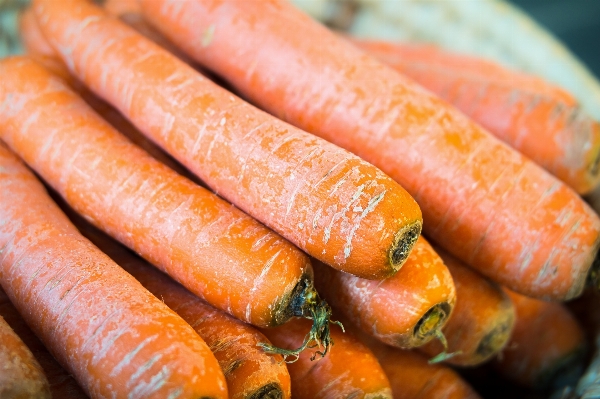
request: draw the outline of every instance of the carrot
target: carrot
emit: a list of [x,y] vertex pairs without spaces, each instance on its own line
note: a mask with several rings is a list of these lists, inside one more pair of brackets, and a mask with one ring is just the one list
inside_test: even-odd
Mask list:
[[67,214],[82,233],[86,237],[134,277],[147,289],[188,322],[207,344],[217,359],[226,379],[230,399],[238,399],[277,398],[281,399],[290,397],[290,377],[281,355],[268,355],[258,346],[268,342],[265,336],[250,326],[208,305],[181,286],[90,225],[71,210],[66,210]]
[[29,349],[21,339],[4,319],[0,314],[0,397],[8,399],[47,398],[51,397],[48,381],[43,372],[41,367]]
[[447,53],[433,46],[415,46],[364,40],[353,40],[356,45],[449,102],[500,139],[526,155],[581,194],[589,193],[600,181],[600,125],[582,110],[576,100],[566,92],[536,77],[511,71],[483,59]]
[[365,54],[283,1],[201,1],[169,2],[162,0],[142,0],[142,10],[149,22],[200,63],[221,75],[246,96],[269,111],[308,131],[312,132],[357,154],[380,168],[405,187],[421,206],[426,234],[470,266],[485,265],[480,271],[487,276],[523,293],[543,298],[568,299],[580,294],[597,249],[600,220],[574,192],[533,163],[493,137],[454,109],[391,69]]
[[112,104],[146,134],[202,179],[213,190],[320,260],[341,270],[372,279],[389,276],[400,268],[421,231],[421,214],[417,204],[400,186],[378,169],[346,151],[282,122],[242,101],[200,75],[175,57],[94,6],[81,0],[55,1],[38,0],[33,6],[42,31],[75,75],[100,96]]
[[[227,398],[225,380],[216,360],[207,346],[187,324],[90,243],[84,239],[50,199],[42,186],[33,175],[4,145],[0,145],[0,192],[11,194],[11,201],[2,201],[0,208],[0,249],[0,282],[13,304],[53,355],[74,376],[91,397],[165,398],[169,396]],[[5,73],[7,64],[27,65],[15,58],[0,62],[4,82],[12,79],[15,75]],[[2,124],[2,130],[11,127]],[[36,74],[29,74],[33,81]]]
[[373,350],[390,381],[394,399],[476,399],[480,396],[451,368],[441,364],[429,364],[428,359],[421,354],[412,351],[383,348],[378,350]]
[[[292,382],[292,397],[299,399],[324,399],[353,398],[378,399],[391,398],[391,392],[388,379],[372,353],[354,337],[348,334],[344,334],[338,326],[332,325],[331,336],[335,343],[334,347],[327,356],[314,360],[305,352],[300,354],[295,361],[288,364],[288,368]],[[298,346],[303,340],[303,331],[309,326],[305,320],[295,319],[282,326],[272,328],[260,329],[276,346],[293,348]]]
[[201,182],[175,160],[150,141],[112,107],[89,91],[84,85],[72,76],[67,68],[47,41],[40,31],[32,9],[29,8],[22,12],[19,22],[19,31],[27,55],[43,66],[54,74],[59,76],[75,91],[98,113],[116,129],[159,161],[175,171],[201,185]]
[[526,297],[506,290],[515,307],[516,313],[516,322],[514,330],[509,342],[497,360],[496,365],[497,371],[505,377],[520,384],[536,389],[546,389],[550,387],[559,387],[576,381],[582,371],[585,343],[584,332],[574,317],[562,304],[542,301]]
[[[59,364],[27,325],[2,288],[0,288],[0,318],[3,318],[29,349],[41,367],[45,376],[48,380],[50,397],[54,398],[69,399],[86,399],[87,397],[82,389],[71,375]],[[44,397],[42,393],[34,397]],[[34,396],[31,392],[27,397]]]
[[490,359],[506,346],[515,323],[515,309],[510,299],[498,285],[488,280],[469,268],[441,248],[436,249],[451,273],[456,289],[457,302],[452,314],[442,331],[448,343],[445,349],[440,342],[433,341],[421,347],[420,351],[430,356],[437,356],[442,350],[454,354],[445,360],[451,364],[461,366],[475,366]]
[[0,121],[5,127],[0,135],[27,162],[79,213],[165,271],[193,292],[219,308],[245,321],[264,326],[282,323],[294,315],[311,317],[316,323],[306,344],[329,338],[321,335],[328,320],[330,309],[318,296],[312,285],[312,268],[307,257],[286,241],[220,198],[180,176],[145,153],[116,132],[58,79],[30,60],[22,58],[0,60],[0,73],[8,78],[0,83]]
[[315,277],[315,284],[318,290],[332,307],[356,324],[365,332],[390,345],[403,348],[419,347],[437,336],[451,314],[456,298],[454,285],[450,273],[440,258],[426,240],[420,236],[407,261],[398,273],[383,281],[366,280],[352,275],[336,271],[314,261]]

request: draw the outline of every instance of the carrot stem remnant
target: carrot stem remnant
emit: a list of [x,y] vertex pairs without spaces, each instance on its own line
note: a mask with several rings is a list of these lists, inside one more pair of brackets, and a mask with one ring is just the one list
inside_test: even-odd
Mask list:
[[[289,307],[292,311],[294,317],[304,317],[313,320],[311,330],[307,334],[302,344],[299,348],[292,350],[280,348],[268,343],[259,343],[258,346],[262,348],[266,353],[282,355],[287,363],[292,363],[297,361],[301,352],[307,349],[318,347],[319,348],[310,359],[314,361],[317,355],[324,357],[333,343],[330,336],[330,322],[338,325],[345,331],[343,325],[339,322],[330,320],[332,312],[331,307],[323,300],[319,296],[311,279],[303,278],[297,287],[299,294],[294,293],[292,301]],[[293,357],[293,360],[288,361],[287,357]]]

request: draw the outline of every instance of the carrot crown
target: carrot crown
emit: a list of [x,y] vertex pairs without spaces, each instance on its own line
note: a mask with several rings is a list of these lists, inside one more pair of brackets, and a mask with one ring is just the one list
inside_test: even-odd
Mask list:
[[[300,353],[306,349],[319,347],[311,357],[311,361],[315,359],[317,355],[325,356],[333,342],[330,335],[330,321],[338,325],[344,330],[343,325],[339,322],[330,320],[332,312],[331,308],[326,301],[321,299],[315,288],[311,278],[303,278],[298,286],[298,293],[293,294],[293,299],[290,304],[290,308],[292,311],[292,316],[303,317],[313,320],[313,324],[310,331],[305,337],[301,346],[296,349],[285,349],[277,347],[267,343],[259,343],[258,346],[262,348],[266,353],[273,354],[281,354],[287,363],[292,363],[298,360]],[[291,356],[293,360],[286,360]]]

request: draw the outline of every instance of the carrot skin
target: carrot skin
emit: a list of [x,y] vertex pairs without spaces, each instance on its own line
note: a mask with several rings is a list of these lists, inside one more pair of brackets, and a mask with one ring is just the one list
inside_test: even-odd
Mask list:
[[72,399],[87,399],[88,397],[76,381],[54,358],[25,322],[25,321],[11,302],[2,288],[0,288],[0,316],[4,319],[27,346],[43,370],[45,376],[48,380],[51,398]]
[[[59,80],[29,60],[14,58],[0,63],[3,76],[13,76],[0,84],[0,103],[7,105],[0,109],[0,118],[6,127],[1,136],[81,214],[167,272],[196,294],[243,320],[261,325],[278,324],[292,316],[294,310],[288,306],[296,292],[295,288],[310,280],[312,270],[308,258],[287,242],[215,195],[185,179],[156,161],[117,133]],[[27,76],[28,84],[22,87],[17,83]]]
[[19,336],[10,326],[0,314],[0,397],[8,399],[51,398],[50,390],[48,381],[40,365],[31,352]]
[[520,295],[509,290],[505,290],[515,306],[516,314],[516,322],[514,330],[509,342],[496,361],[495,365],[498,372],[505,377],[522,385],[539,390],[543,390],[553,387],[557,388],[575,382],[583,370],[583,363],[586,344],[583,330],[577,321],[564,305],[559,303],[541,301]]
[[600,151],[600,125],[582,110],[576,100],[566,92],[536,77],[509,70],[486,60],[445,52],[433,46],[421,46],[363,40],[353,40],[354,44],[452,104],[497,137],[533,160],[581,194],[589,193],[600,181],[599,155]]
[[202,76],[181,61],[98,8],[81,0],[55,2],[40,0],[34,3],[34,10],[43,33],[75,75],[100,96],[112,104],[141,130],[207,183],[213,190],[270,227],[313,256],[334,267],[367,278],[377,279],[393,274],[402,265],[420,233],[422,216],[417,204],[404,189],[378,169],[341,148],[291,126],[247,104]]
[[201,64],[218,73],[246,96],[272,113],[357,154],[380,168],[407,189],[421,206],[426,234],[470,266],[485,265],[480,271],[492,279],[528,295],[550,299],[568,299],[580,294],[597,250],[600,227],[600,219],[573,191],[536,165],[492,136],[453,108],[390,68],[372,58],[282,1],[245,2],[241,1],[199,1],[169,2],[165,0],[141,0],[142,11],[149,22]]
[[147,289],[190,324],[211,349],[224,373],[227,382],[229,397],[233,399],[254,399],[263,397],[284,399],[290,397],[290,377],[282,357],[278,355],[268,355],[257,345],[268,341],[266,337],[254,328],[212,307],[126,249],[90,225],[71,210],[66,210],[67,214],[82,233],[87,238],[135,278]]
[[451,274],[456,288],[457,301],[452,314],[442,330],[447,342],[447,349],[439,341],[434,340],[418,349],[432,358],[443,351],[456,354],[446,360],[447,363],[458,366],[475,366],[489,360],[506,346],[512,332],[515,322],[515,310],[511,300],[499,286],[472,270],[442,249],[436,247],[436,251],[440,255]]
[[[312,361],[309,353],[303,352],[296,361],[288,364],[288,368],[292,382],[292,397],[302,399],[367,398],[377,399],[392,398],[388,380],[373,354],[353,336],[343,332],[338,325],[331,325],[331,335],[334,345],[330,352],[324,357]],[[275,345],[282,347],[297,347],[303,340],[303,332],[310,325],[304,320],[294,319],[280,327],[260,329]]]
[[58,361],[73,374],[91,397],[125,396],[163,398],[178,392],[181,397],[196,397],[227,398],[225,380],[216,360],[207,346],[184,321],[147,291],[136,281],[79,234],[75,228],[50,199],[42,186],[33,175],[4,145],[0,145],[0,188],[3,193],[10,193],[12,201],[3,201],[0,210],[0,281],[11,301]]
[[389,345],[402,348],[410,348],[422,345],[434,338],[443,327],[450,316],[456,300],[455,288],[451,275],[442,260],[424,238],[420,237],[403,267],[393,276],[381,281],[366,280],[349,274],[336,271],[314,261],[316,288],[337,312],[341,313],[357,325],[366,333]]

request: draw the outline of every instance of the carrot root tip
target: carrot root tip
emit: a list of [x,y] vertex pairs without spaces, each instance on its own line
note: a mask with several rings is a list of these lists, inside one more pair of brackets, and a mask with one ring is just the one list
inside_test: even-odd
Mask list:
[[[302,344],[298,349],[287,349],[279,348],[267,343],[262,343],[256,344],[260,347],[267,353],[272,354],[279,354],[283,356],[285,362],[292,363],[298,360],[300,353],[306,349],[310,349],[318,347],[320,349],[313,353],[311,360],[315,360],[318,355],[324,358],[333,342],[330,335],[330,321],[332,310],[326,301],[322,300],[314,287],[312,279],[308,278],[303,278],[300,284],[300,289],[296,289],[290,302],[290,307],[292,311],[292,315],[298,317],[304,317],[313,320],[313,324],[310,331],[306,335]],[[343,331],[343,326],[340,322],[334,321],[333,323],[340,325]],[[288,360],[291,356],[292,360]]]
[[419,221],[405,227],[399,231],[396,235],[393,246],[390,250],[389,255],[390,263],[394,272],[398,271],[405,262],[418,239],[421,233],[422,227],[422,223]]

